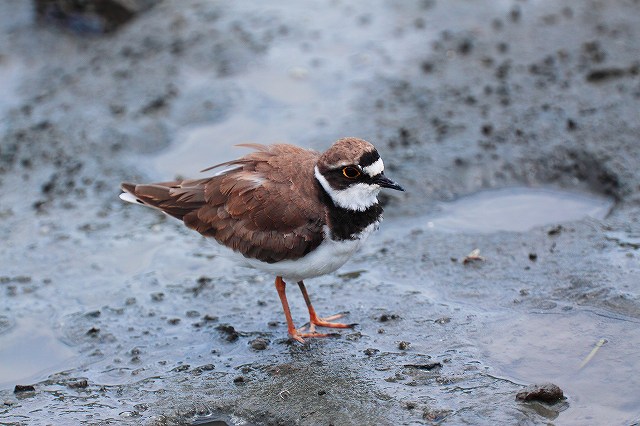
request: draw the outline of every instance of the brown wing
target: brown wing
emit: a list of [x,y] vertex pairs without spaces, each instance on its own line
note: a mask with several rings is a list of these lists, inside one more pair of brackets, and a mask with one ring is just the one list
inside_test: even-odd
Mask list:
[[313,174],[319,153],[290,145],[281,144],[266,146],[251,145],[257,150],[239,159],[213,167],[225,166],[230,170],[209,178],[139,185],[124,183],[122,189],[136,197],[141,203],[161,210],[172,216],[182,220],[189,227],[248,257],[271,263],[287,259],[298,259],[319,245],[323,238],[323,226],[326,222],[324,206],[320,203]]

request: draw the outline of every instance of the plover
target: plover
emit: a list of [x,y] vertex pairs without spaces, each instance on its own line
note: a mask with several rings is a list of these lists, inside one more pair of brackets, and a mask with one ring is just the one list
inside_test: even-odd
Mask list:
[[[282,304],[290,337],[300,342],[307,338],[329,336],[316,331],[315,327],[348,328],[353,326],[332,321],[343,315],[318,318],[307,292],[303,280],[334,272],[346,262],[380,224],[383,211],[377,197],[382,187],[403,191],[402,187],[385,176],[383,162],[374,146],[365,140],[354,138],[341,138],[323,153],[287,144],[262,145],[252,144],[239,145],[255,150],[245,156],[203,170],[222,169],[211,177],[149,184],[122,183],[121,199],[157,209],[182,221],[188,227],[217,242],[242,264],[275,275],[275,286]],[[309,329],[295,329],[285,291],[285,280],[297,282],[309,311]]]

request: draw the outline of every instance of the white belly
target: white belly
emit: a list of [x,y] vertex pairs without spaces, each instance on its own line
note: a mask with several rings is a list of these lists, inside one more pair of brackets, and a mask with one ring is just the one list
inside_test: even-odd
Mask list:
[[233,253],[232,258],[243,266],[248,266],[268,273],[274,276],[282,276],[285,281],[294,282],[331,273],[340,268],[354,254],[373,231],[378,227],[379,223],[375,222],[367,227],[359,234],[357,239],[340,241],[334,241],[327,237],[317,248],[298,260],[285,260],[274,263],[267,263],[255,259],[247,258],[236,252],[227,251]]

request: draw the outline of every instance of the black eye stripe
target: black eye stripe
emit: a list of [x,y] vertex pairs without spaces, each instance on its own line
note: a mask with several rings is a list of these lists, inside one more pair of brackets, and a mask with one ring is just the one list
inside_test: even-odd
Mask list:
[[374,163],[380,159],[380,155],[378,154],[377,150],[374,149],[373,151],[367,152],[362,155],[359,160],[358,163],[362,168],[369,166]]
[[[359,184],[376,184],[375,177],[371,177],[365,173],[360,174],[356,179],[350,179],[346,178],[343,174],[343,168],[339,168],[337,169],[333,169],[327,170],[321,173],[328,182],[333,189],[338,190],[342,190],[347,188],[352,185]],[[349,167],[355,167],[354,165]]]

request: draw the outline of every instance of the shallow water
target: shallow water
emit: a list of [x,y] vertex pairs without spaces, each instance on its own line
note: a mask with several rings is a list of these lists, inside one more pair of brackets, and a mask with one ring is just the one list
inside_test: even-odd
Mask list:
[[602,219],[609,213],[613,205],[613,201],[606,197],[593,194],[581,193],[549,188],[539,188],[518,187],[484,191],[460,198],[454,201],[440,204],[441,212],[428,222],[428,227],[450,231],[475,232],[487,233],[501,231],[524,232],[535,227],[577,220],[587,217]]
[[63,342],[46,320],[40,321],[30,318],[24,318],[17,321],[15,326],[11,328],[5,333],[0,335],[0,384],[0,388],[10,388],[17,384],[24,384],[35,383],[46,378],[50,374],[59,371],[65,367],[73,364],[73,360],[77,355],[76,350]]
[[[595,310],[585,310],[558,312],[547,312],[540,310],[515,317],[510,313],[483,324],[481,335],[478,339],[484,355],[494,363],[500,374],[521,383],[538,383],[551,381],[563,389],[572,409],[562,414],[562,421],[573,424],[587,424],[605,422],[609,424],[622,424],[637,413],[638,394],[634,392],[621,392],[621,388],[630,390],[640,388],[640,376],[636,374],[637,364],[626,357],[635,352],[640,338],[640,321]],[[604,343],[589,360],[589,355],[602,338]]]

